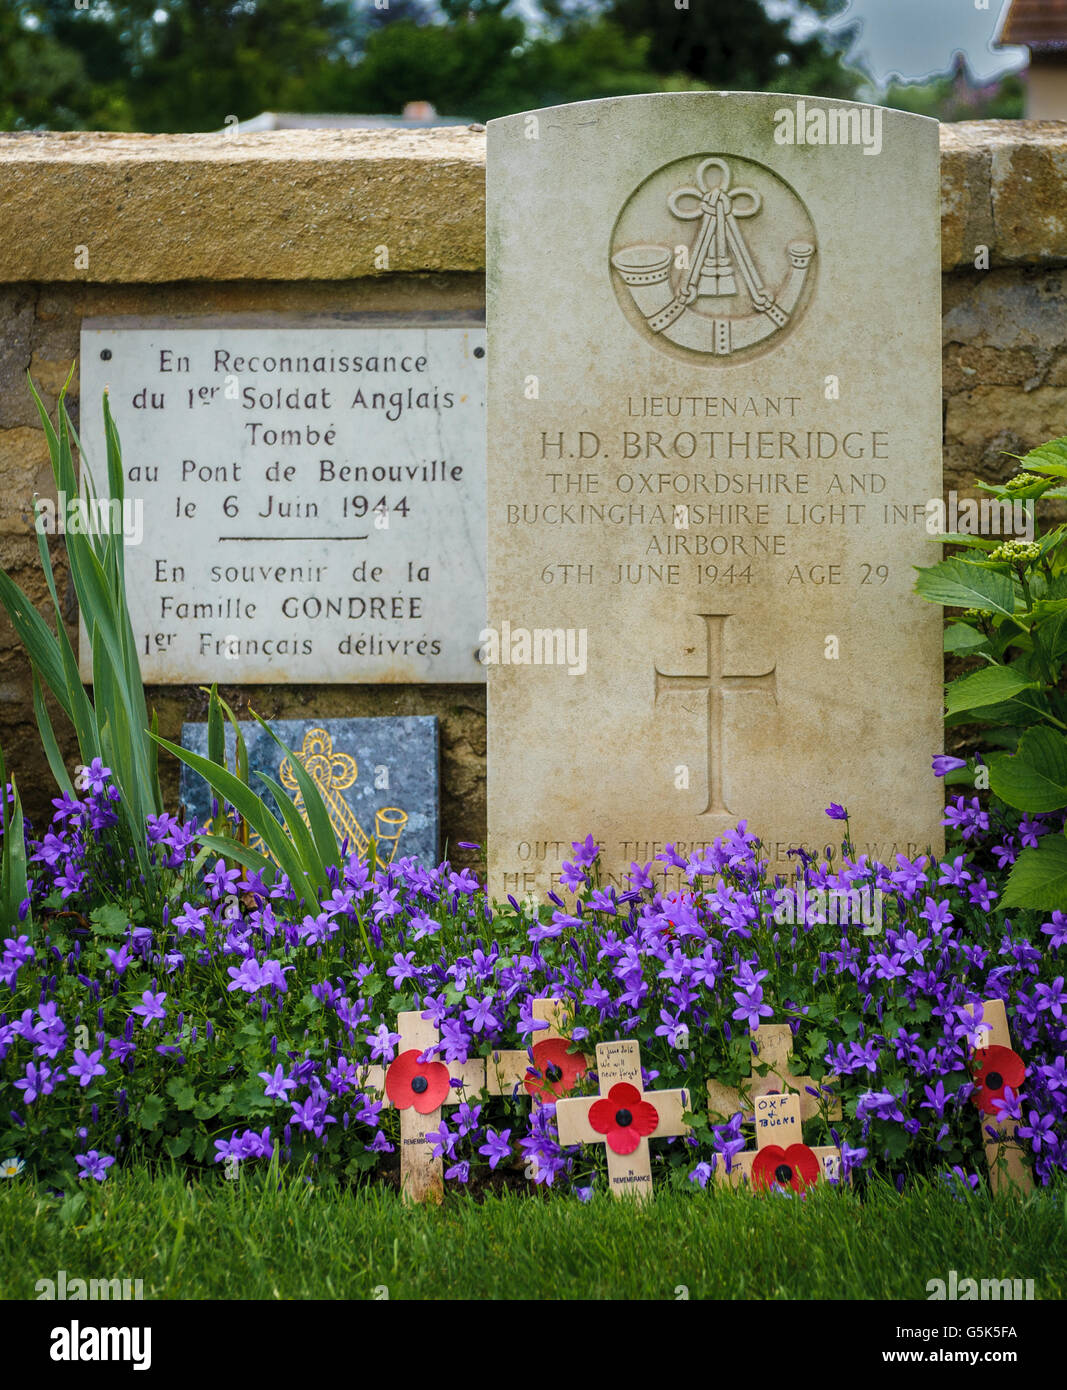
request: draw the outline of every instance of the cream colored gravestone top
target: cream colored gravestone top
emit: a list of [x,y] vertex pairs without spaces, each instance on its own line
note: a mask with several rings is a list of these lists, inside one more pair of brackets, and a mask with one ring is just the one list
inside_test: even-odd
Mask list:
[[[485,1085],[485,1065],[481,1059],[472,1059],[465,1063],[433,1061],[419,1065],[414,1058],[439,1041],[439,1031],[416,1010],[398,1014],[400,1041],[394,1061],[387,1067],[373,1065],[362,1069],[363,1084],[381,1094],[386,1108],[395,1106],[401,1110],[401,1191],[405,1200],[413,1202],[441,1202],[443,1195],[443,1164],[441,1158],[434,1155],[426,1136],[441,1125],[441,1105],[471,1101]],[[437,1097],[438,1081],[447,1079],[448,1083],[437,1104],[426,1108]],[[453,1088],[451,1080],[461,1080],[462,1086]]]
[[605,1145],[609,1185],[614,1198],[630,1197],[639,1202],[650,1198],[652,1190],[649,1138],[687,1135],[689,1127],[682,1118],[690,1103],[688,1092],[680,1089],[644,1092],[639,1045],[634,1039],[596,1044],[596,1063],[599,1097],[566,1097],[555,1102],[559,1145],[600,1142]]
[[607,881],[622,885],[627,870],[673,842],[684,858],[747,818],[777,872],[786,870],[788,848],[841,838],[823,813],[831,799],[849,807],[857,851],[891,859],[941,845],[939,788],[929,762],[941,746],[940,613],[913,594],[914,565],[938,558],[925,529],[926,502],[941,495],[939,144],[936,122],[879,108],[763,94],[691,93],[607,99],[504,118],[488,124],[489,603],[482,659],[488,664],[490,881],[496,894],[543,890],[574,842],[590,832],[603,844]]

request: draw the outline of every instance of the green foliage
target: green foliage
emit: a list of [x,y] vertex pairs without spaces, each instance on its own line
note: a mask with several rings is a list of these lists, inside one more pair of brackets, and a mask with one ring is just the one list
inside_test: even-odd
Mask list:
[[958,66],[955,71],[921,83],[890,83],[883,100],[889,107],[949,122],[996,119],[1020,119],[1024,114],[1024,84],[1019,74],[1014,73],[986,86],[972,86],[964,69]]
[[2,839],[0,846],[0,925],[6,929],[19,922],[33,926],[30,911],[30,896],[27,881],[27,868],[23,813],[14,778],[8,790],[4,758],[0,751],[0,832]]
[[[66,0],[15,0],[0,19],[0,128],[100,128],[181,131],[220,130],[229,114],[246,119],[265,110],[397,114],[408,100],[429,100],[441,114],[483,120],[525,109],[605,96],[709,86],[765,89],[854,97],[862,78],[840,61],[847,33],[791,39],[789,21],[769,17],[759,0],[718,0],[679,11],[672,0],[543,0],[536,7],[498,0],[397,0],[381,11],[360,0],[121,0],[77,10]],[[807,8],[827,12],[826,0],[813,0]]]
[[[35,685],[35,710],[43,748],[60,789],[73,790],[40,689],[44,685],[74,728],[83,764],[98,759],[110,769],[121,799],[117,807],[138,865],[147,881],[155,875],[145,840],[146,817],[162,810],[155,749],[148,734],[149,722],[134,635],[126,603],[122,525],[102,527],[93,477],[82,453],[80,484],[73,464],[72,441],[82,452],[65,407],[65,386],[57,404],[58,429],[54,427],[31,381],[30,385],[49,446],[53,476],[59,498],[82,499],[86,526],[65,528],[61,538],[92,655],[93,700],[87,695],[80,677],[78,663],[64,625],[46,531],[40,523],[36,540],[53,610],[54,634],[26,595],[5,570],[0,572],[0,600],[31,661]],[[103,404],[111,517],[122,514],[124,482],[120,443],[105,393]]]
[[1033,1280],[1036,1298],[1055,1301],[1067,1295],[1067,1239],[1062,1190],[1036,1195],[1025,1202],[980,1192],[959,1200],[947,1187],[916,1181],[899,1194],[888,1182],[870,1188],[863,1199],[819,1185],[801,1201],[756,1198],[732,1191],[661,1188],[646,1207],[595,1193],[589,1202],[551,1193],[544,1202],[507,1194],[478,1201],[450,1192],[443,1207],[413,1207],[382,1188],[351,1191],[316,1172],[244,1174],[238,1179],[190,1182],[180,1165],[162,1164],[158,1171],[135,1167],[60,1199],[22,1177],[8,1184],[0,1233],[0,1280],[9,1299],[34,1299],[40,1274],[64,1269],[84,1278],[141,1277],[144,1299],[374,1300],[509,1299],[549,1300],[841,1299],[926,1300],[931,1278],[947,1279],[949,1269]]
[[[208,833],[200,834],[199,841],[210,850],[265,875],[266,881],[272,881],[279,865],[295,889],[308,902],[329,892],[329,869],[341,870],[339,846],[319,788],[293,751],[286,749],[264,720],[252,715],[275,743],[287,754],[306,810],[307,824],[282,786],[264,773],[256,774],[270,789],[282,815],[280,821],[265,800],[249,788],[247,752],[235,716],[213,686],[209,694],[208,744],[209,754],[206,758],[153,734],[154,740],[206,780],[221,802],[232,806],[241,820],[235,835],[229,835],[229,818],[221,813]],[[236,737],[235,771],[230,773],[224,761],[223,714],[232,722]],[[249,847],[249,829],[257,834],[269,851],[270,858]]]
[[[680,10],[673,0],[612,0],[606,14],[629,35],[647,37],[649,66],[659,74],[683,73],[711,87],[739,90],[779,90],[837,97],[854,96],[862,79],[858,73],[851,73],[841,63],[841,48],[851,40],[850,32],[837,33],[832,40],[818,31],[804,39],[793,38],[791,17],[773,17],[756,0],[717,0],[714,5],[694,3]],[[815,82],[808,86],[801,74],[814,76]]]
[[[1064,661],[1067,656],[1067,529],[1060,525],[1041,533],[1035,524],[1038,500],[1067,496],[1067,436],[1045,443],[1019,459],[1019,472],[1004,485],[977,484],[1000,507],[1022,508],[1034,534],[1032,541],[995,539],[956,532],[939,540],[967,547],[968,552],[919,570],[915,589],[923,598],[960,611],[945,631],[945,652],[985,663],[947,685],[946,722],[978,723],[986,736],[988,788],[1010,808],[1030,814],[1067,809],[1067,697],[1064,693]],[[1067,908],[1067,843],[1062,836],[1046,836],[1037,847],[1025,849],[1014,866],[1002,904],[1006,907]],[[990,747],[1008,748],[1008,752],[987,753]]]

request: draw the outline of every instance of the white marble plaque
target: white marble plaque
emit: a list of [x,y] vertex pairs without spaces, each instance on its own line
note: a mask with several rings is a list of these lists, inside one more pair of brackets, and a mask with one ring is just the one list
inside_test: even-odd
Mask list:
[[[81,338],[81,434],[99,494],[108,490],[100,399],[106,387],[124,451],[127,592],[144,678],[147,683],[364,683],[481,682],[486,674],[476,655],[485,616],[485,332],[477,322],[312,324],[248,321],[180,323],[139,320],[85,321]],[[91,661],[82,632],[82,676],[91,678]]]

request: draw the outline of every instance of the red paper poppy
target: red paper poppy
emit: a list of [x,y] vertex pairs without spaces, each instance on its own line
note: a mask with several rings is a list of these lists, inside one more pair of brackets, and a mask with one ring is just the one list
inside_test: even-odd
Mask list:
[[586,1062],[582,1053],[569,1053],[569,1040],[562,1038],[551,1038],[532,1045],[533,1069],[541,1075],[527,1075],[523,1082],[526,1092],[544,1102],[550,1102],[572,1090],[577,1080],[586,1070]]
[[802,1144],[794,1144],[785,1149],[773,1144],[760,1149],[752,1165],[752,1186],[758,1190],[774,1186],[789,1187],[797,1193],[817,1182],[820,1170],[819,1161],[811,1149]]
[[414,1108],[418,1114],[429,1114],[442,1104],[449,1091],[449,1072],[447,1066],[439,1061],[419,1062],[420,1049],[411,1049],[399,1055],[389,1067],[385,1077],[385,1089],[388,1099],[399,1110]]
[[636,1150],[642,1137],[649,1135],[658,1127],[658,1113],[652,1103],[642,1100],[640,1091],[629,1083],[618,1083],[610,1088],[608,1096],[595,1101],[589,1111],[589,1123],[596,1132],[605,1135],[607,1144],[617,1154],[629,1154]]
[[1010,1048],[995,1045],[976,1051],[975,1058],[976,1065],[975,1080],[979,1088],[973,1099],[982,1114],[995,1114],[994,1101],[1003,1100],[1005,1087],[1011,1087],[1014,1092],[1026,1077],[1026,1067],[1020,1056]]

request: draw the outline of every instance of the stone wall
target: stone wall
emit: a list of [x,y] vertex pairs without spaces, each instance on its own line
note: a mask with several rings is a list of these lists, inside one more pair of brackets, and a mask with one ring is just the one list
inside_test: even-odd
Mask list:
[[[0,562],[38,603],[45,598],[31,521],[33,492],[50,492],[47,450],[24,378],[29,369],[49,408],[78,353],[81,319],[121,315],[189,316],[259,311],[343,312],[478,309],[484,304],[484,132],[474,127],[413,132],[278,132],[242,136],[0,135]],[[1067,429],[1067,124],[989,121],[942,129],[944,318],[945,486],[966,494],[975,478],[1002,479],[1013,467],[1002,451],[1019,452]],[[485,841],[485,697],[481,686],[303,686],[229,688],[230,703],[271,717],[436,714],[441,722],[444,838]],[[39,823],[50,810],[51,780],[39,751],[28,668],[6,620],[0,616],[0,745],[18,775],[28,812]],[[182,720],[205,717],[203,692],[187,687],[149,690],[164,736],[176,737]],[[70,636],[76,641],[76,611],[65,571],[56,574]],[[163,758],[167,797],[176,794],[177,766]],[[885,256],[893,255],[893,212],[887,208]],[[79,399],[76,374],[68,397],[77,423]],[[382,246],[388,247],[389,270],[376,268]],[[476,857],[456,850],[456,863]]]

